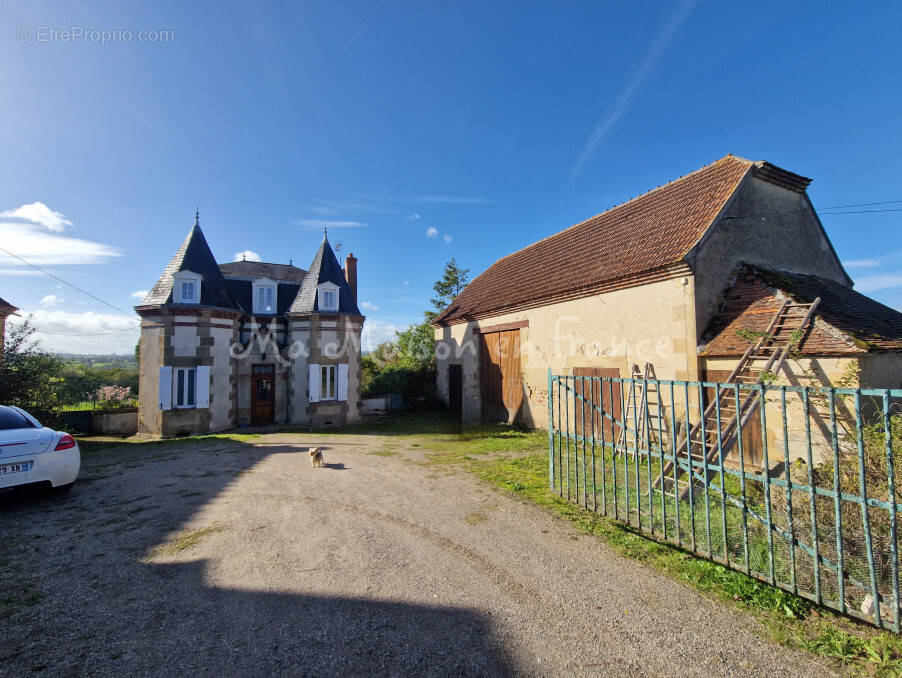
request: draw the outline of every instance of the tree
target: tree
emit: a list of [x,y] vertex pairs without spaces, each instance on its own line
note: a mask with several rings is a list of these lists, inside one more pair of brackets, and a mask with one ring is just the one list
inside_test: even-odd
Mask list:
[[[469,269],[463,269],[458,266],[454,257],[445,266],[442,278],[434,283],[434,290],[438,296],[430,301],[438,313],[444,310],[453,300],[465,288],[468,283],[468,277]],[[433,319],[428,317],[429,313],[427,311],[427,321]]]
[[33,339],[34,329],[29,318],[22,323],[13,327],[7,336],[0,366],[0,403],[21,407],[43,422],[54,419],[57,400],[57,390],[54,385],[60,381],[59,375],[63,366],[62,360],[56,356],[41,350],[37,341]]

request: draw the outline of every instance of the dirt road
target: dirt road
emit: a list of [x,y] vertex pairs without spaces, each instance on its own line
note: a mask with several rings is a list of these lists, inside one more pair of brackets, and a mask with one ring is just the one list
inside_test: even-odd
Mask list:
[[[488,488],[466,472],[427,463],[423,452],[411,447],[390,456],[373,455],[392,441],[363,435],[318,438],[299,434],[272,434],[253,439],[113,446],[86,458],[82,477],[70,495],[4,504],[0,509],[0,571],[4,584],[0,673],[7,675],[141,674],[264,675],[276,673],[315,675],[823,675],[828,670],[814,659],[762,640],[749,617],[706,599],[678,583],[615,554],[593,537],[577,535],[564,520]],[[321,442],[327,467],[312,470],[305,449]]]

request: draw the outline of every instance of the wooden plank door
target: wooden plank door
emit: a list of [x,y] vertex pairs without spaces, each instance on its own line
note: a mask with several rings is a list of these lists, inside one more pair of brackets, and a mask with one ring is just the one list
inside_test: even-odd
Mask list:
[[520,344],[519,329],[480,334],[480,384],[483,419],[487,421],[500,421],[512,423],[517,419],[522,405],[523,395],[520,361]]
[[[618,382],[584,381],[576,379],[575,390],[593,406],[601,406],[604,412],[620,421],[622,405],[621,388],[622,384]],[[576,410],[576,429],[584,436],[591,436],[594,424],[594,435],[597,440],[602,440],[602,426],[605,443],[612,443],[620,433],[620,426],[616,424],[599,412],[593,409],[594,415],[594,422],[590,418],[588,404],[585,409],[587,413],[584,421],[582,415],[582,409],[577,403]],[[599,368],[577,367],[572,370],[575,377],[596,377],[619,378],[620,374],[618,368]]]
[[270,424],[274,422],[275,404],[275,376],[274,365],[253,365],[251,379],[251,423],[255,425]]
[[[742,442],[744,463],[747,470],[756,469],[761,469],[763,465],[763,451],[760,412],[757,408],[743,429]],[[731,370],[705,370],[703,380],[707,382],[725,382],[731,375]],[[725,466],[739,468],[740,462],[737,442],[725,457]],[[712,402],[715,395],[714,387],[704,388],[705,408]],[[740,403],[744,400],[750,392],[746,390],[740,390]],[[733,392],[731,388],[731,398]],[[722,388],[721,393],[725,392]]]

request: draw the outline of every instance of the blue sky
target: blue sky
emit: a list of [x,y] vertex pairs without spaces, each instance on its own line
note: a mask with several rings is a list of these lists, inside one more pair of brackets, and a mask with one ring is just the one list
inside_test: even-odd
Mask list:
[[[220,261],[248,249],[267,261],[309,264],[328,221],[331,239],[359,256],[359,286],[372,342],[421,317],[443,265],[452,255],[475,276],[503,255],[730,153],[771,162],[814,179],[809,192],[816,207],[902,200],[902,89],[898,77],[902,7],[894,3],[719,3],[701,0],[653,3],[391,2],[238,3],[0,2],[0,119],[5,157],[0,166],[0,247],[5,246],[116,307],[130,311],[136,292],[150,288],[192,224],[196,204],[209,242]],[[34,315],[46,347],[74,351],[130,351],[137,338],[134,320],[0,253],[0,296]],[[902,211],[822,216],[824,225],[860,291],[902,309]],[[900,209],[899,202],[857,209]]]

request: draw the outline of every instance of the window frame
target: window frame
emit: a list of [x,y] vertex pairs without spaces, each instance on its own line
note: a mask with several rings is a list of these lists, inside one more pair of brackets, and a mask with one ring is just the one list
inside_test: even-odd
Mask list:
[[[174,276],[173,293],[173,299],[174,303],[183,304],[200,304],[201,292],[202,278],[199,274],[187,270],[180,271]],[[184,295],[184,284],[192,283],[193,295],[189,298]]]
[[[253,281],[252,288],[252,306],[254,314],[267,315],[276,315],[278,310],[278,283],[272,279],[266,278],[262,278]],[[260,294],[268,289],[271,291],[272,297],[270,306],[271,310],[267,310],[259,302]]]
[[173,380],[173,398],[172,407],[176,409],[196,409],[197,397],[197,369],[194,367],[176,367],[173,371],[175,372]]
[[333,401],[337,400],[337,386],[338,372],[337,365],[333,364],[322,364],[320,367],[320,395],[319,399],[322,401]]
[[[317,305],[319,311],[328,312],[338,312],[340,303],[339,294],[339,286],[330,282],[323,282],[318,287],[318,294]],[[333,293],[334,304],[328,305],[325,303],[327,294]]]

